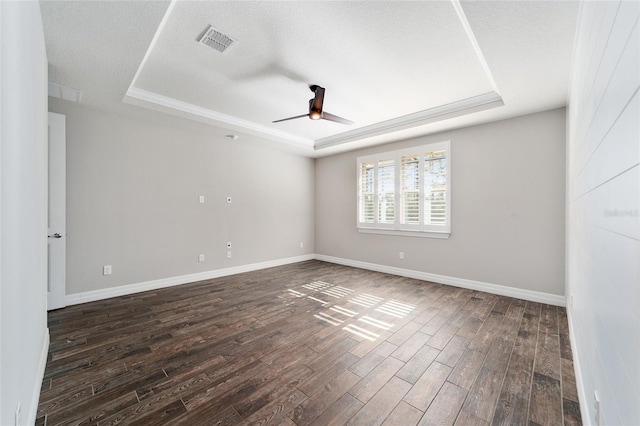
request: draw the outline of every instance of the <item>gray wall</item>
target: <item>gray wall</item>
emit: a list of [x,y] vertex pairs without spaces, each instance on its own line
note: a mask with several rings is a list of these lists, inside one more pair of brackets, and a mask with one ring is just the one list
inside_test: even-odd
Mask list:
[[[586,2],[581,9],[573,68],[573,77],[568,112],[568,191],[567,280],[568,308],[583,418],[584,424],[621,425],[640,425],[640,117],[640,30],[638,22],[640,2]],[[600,395],[600,423],[594,417],[594,391]]]
[[38,2],[0,2],[0,21],[2,47],[0,51],[1,76],[0,139],[0,333],[0,425],[13,425],[17,406],[21,406],[21,424],[34,424],[48,341],[46,314],[47,268],[47,63],[40,11]]
[[[227,139],[201,124],[168,125],[99,112],[68,102],[50,99],[50,110],[67,116],[67,295],[91,291],[313,253],[314,244],[313,223],[313,184],[314,160],[276,150],[245,138],[234,141]],[[113,275],[102,276],[102,265],[112,265]],[[232,242],[232,259],[226,259],[226,241]],[[198,263],[198,254],[205,254],[205,262]],[[205,204],[198,204],[199,195],[205,195]],[[232,203],[227,205],[226,196],[232,196]]]
[[[353,260],[559,295],[564,295],[564,229],[565,109],[544,112],[318,159],[316,165],[316,253]],[[452,194],[452,233],[448,240],[357,233],[356,224],[356,156],[445,140],[451,140]],[[399,251],[404,252],[405,260],[399,260]]]

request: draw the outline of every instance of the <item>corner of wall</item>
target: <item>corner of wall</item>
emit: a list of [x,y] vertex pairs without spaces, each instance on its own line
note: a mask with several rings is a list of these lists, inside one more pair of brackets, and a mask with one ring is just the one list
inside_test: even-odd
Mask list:
[[39,398],[42,386],[48,355],[50,340],[50,333],[48,327],[43,334],[37,373],[36,377],[40,380],[35,381],[32,392],[31,405],[28,411],[28,419],[26,424],[30,425],[35,423],[36,419],[39,402]]

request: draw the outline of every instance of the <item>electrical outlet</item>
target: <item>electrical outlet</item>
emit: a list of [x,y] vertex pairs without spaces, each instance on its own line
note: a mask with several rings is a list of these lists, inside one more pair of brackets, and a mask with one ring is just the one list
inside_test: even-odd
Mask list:
[[199,202],[200,204],[204,204],[205,203],[205,199],[204,195],[200,195],[199,198]]
[[204,262],[205,260],[205,255],[203,254],[199,254],[198,259],[199,262]]
[[231,249],[232,248],[232,244],[231,242],[227,242],[226,247],[227,249]]
[[227,259],[230,259],[232,257],[232,253],[231,251],[227,251]]
[[300,248],[304,248],[304,243],[302,242],[300,242],[299,245]]
[[600,426],[600,400],[599,395],[597,391],[594,391],[594,416],[595,426]]
[[21,424],[21,404],[22,403],[18,402],[15,413],[14,422],[15,425],[17,426]]
[[103,267],[103,275],[111,275],[112,273],[112,266],[110,265],[106,265],[104,266]]
[[404,260],[404,252],[399,252],[399,258],[400,260]]

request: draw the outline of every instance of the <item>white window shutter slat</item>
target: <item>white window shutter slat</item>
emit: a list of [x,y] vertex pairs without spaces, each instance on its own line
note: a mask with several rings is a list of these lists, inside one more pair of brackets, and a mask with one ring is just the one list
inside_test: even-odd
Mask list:
[[395,163],[394,159],[378,160],[378,223],[385,224],[395,224]]

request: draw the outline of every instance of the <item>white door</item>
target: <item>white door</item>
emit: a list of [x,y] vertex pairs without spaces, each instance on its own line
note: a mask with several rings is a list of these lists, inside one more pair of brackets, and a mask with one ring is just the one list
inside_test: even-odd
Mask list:
[[66,305],[65,298],[66,233],[66,141],[65,116],[49,112],[49,154],[48,229],[48,310],[61,308]]

